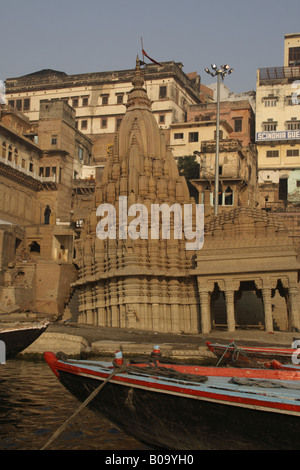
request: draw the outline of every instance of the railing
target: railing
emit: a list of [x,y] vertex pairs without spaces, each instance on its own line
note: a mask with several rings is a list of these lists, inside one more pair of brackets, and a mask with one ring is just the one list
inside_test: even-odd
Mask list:
[[47,177],[38,175],[36,172],[32,172],[28,169],[24,168],[20,165],[19,165],[14,162],[0,156],[0,162],[11,167],[12,168],[28,176],[37,180],[42,183],[45,182],[57,182],[57,178],[56,175],[51,176]]

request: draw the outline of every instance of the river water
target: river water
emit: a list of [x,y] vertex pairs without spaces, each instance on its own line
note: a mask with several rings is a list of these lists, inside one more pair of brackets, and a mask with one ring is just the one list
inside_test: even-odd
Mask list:
[[[39,450],[45,445],[55,432],[76,411],[80,404],[60,383],[47,364],[42,361],[9,360],[6,364],[0,364],[0,450]],[[66,428],[46,450],[147,450],[147,447],[121,432],[109,422],[97,416],[85,407],[69,424]]]

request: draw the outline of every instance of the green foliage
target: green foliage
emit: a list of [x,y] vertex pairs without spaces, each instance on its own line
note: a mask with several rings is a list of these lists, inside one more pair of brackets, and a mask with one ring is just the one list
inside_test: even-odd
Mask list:
[[180,175],[185,176],[191,197],[198,201],[198,192],[196,188],[190,183],[190,180],[197,179],[199,178],[200,168],[200,164],[196,160],[196,155],[186,155],[188,156],[179,157],[177,163]]

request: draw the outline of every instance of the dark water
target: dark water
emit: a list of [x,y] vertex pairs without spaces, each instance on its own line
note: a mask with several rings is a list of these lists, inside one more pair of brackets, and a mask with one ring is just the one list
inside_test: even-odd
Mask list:
[[[48,366],[43,362],[32,362],[20,360],[11,360],[4,364],[0,364],[0,450],[39,450],[46,444],[53,434],[76,410],[80,404],[60,383]],[[85,408],[72,420],[68,426],[46,450],[147,450],[147,447],[121,432],[109,422],[96,416],[92,412]]]

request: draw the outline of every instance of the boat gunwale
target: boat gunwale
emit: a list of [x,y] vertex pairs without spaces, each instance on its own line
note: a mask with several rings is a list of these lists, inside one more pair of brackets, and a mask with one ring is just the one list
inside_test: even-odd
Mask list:
[[[153,376],[151,381],[147,380],[146,375],[144,379],[131,377],[126,371],[122,371],[122,375],[116,375],[110,379],[110,382],[128,387],[141,388],[151,391],[163,393],[171,393],[182,397],[203,400],[211,401],[228,405],[259,409],[272,412],[293,414],[300,417],[300,401],[299,405],[288,403],[282,400],[296,400],[294,397],[288,398],[271,397],[266,395],[266,389],[262,388],[259,397],[249,397],[244,395],[255,394],[254,390],[232,390],[222,391],[221,384],[219,390],[216,385],[208,385],[205,383],[194,384],[193,387],[198,387],[198,389],[192,388],[182,387],[182,383],[178,384],[162,383],[165,377],[157,377],[155,382]],[[82,377],[98,380],[106,380],[114,370],[113,366],[109,371],[97,371],[88,367],[79,367],[73,364],[69,364],[56,358],[55,363],[48,358],[46,360],[53,371],[59,378],[59,371]],[[209,386],[215,389],[213,391],[207,390]],[[206,387],[206,391],[202,389]]]

